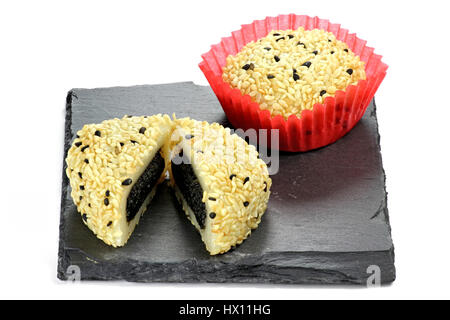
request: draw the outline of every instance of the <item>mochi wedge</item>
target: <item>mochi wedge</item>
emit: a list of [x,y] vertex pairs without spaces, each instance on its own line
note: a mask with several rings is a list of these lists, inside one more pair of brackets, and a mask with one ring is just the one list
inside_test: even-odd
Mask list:
[[66,173],[70,180],[72,198],[84,222],[100,240],[114,247],[120,247],[126,244],[155,193],[157,185],[164,180],[168,166],[163,146],[171,134],[173,122],[167,115],[156,115],[149,117],[125,117],[121,119],[106,120],[99,124],[87,124],[78,132],[68,153],[66,160],[67,166]]
[[266,164],[260,159],[254,146],[250,145],[236,134],[231,134],[230,129],[215,123],[211,124],[186,118],[175,120],[174,131],[170,140],[167,144],[165,154],[170,154],[170,179],[177,198],[188,218],[200,234],[208,252],[212,255],[225,253],[248,238],[252,230],[257,228],[266,210],[270,194],[271,181]]

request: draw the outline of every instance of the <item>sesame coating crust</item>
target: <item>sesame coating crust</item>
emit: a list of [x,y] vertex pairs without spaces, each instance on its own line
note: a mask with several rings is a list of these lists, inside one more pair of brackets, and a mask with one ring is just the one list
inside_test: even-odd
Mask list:
[[326,97],[334,96],[337,90],[344,90],[350,85],[356,85],[358,81],[366,79],[364,62],[350,50],[346,44],[336,39],[334,34],[318,29],[307,31],[301,26],[298,30],[283,30],[273,31],[256,42],[251,42],[244,46],[236,56],[227,56],[227,63],[223,70],[222,78],[233,88],[239,89],[242,94],[250,96],[253,101],[257,102],[262,110],[268,110],[272,116],[281,115],[286,119],[291,115],[301,116],[302,110],[311,110],[316,103],[323,103]]
[[202,201],[206,204],[207,213],[205,228],[201,229],[186,202],[177,188],[170,168],[171,183],[188,217],[200,233],[208,251],[213,255],[224,253],[228,251],[234,246],[240,244],[250,235],[252,230],[257,228],[266,209],[270,194],[271,181],[266,164],[259,158],[256,148],[235,134],[230,134],[230,130],[216,123],[210,124],[186,118],[175,120],[174,132],[168,146],[172,159],[178,155],[182,148],[184,156],[188,155],[195,173],[202,186],[204,192]]
[[[172,121],[168,116],[157,115],[149,117],[125,117],[121,119],[106,120],[99,124],[87,124],[79,131],[69,151],[66,159],[67,167],[66,173],[70,180],[72,198],[86,225],[102,240],[107,244],[116,247],[123,246],[127,241],[139,220],[139,216],[131,223],[126,223],[126,200],[133,184],[166,140],[172,128]],[[167,166],[160,179],[164,179]]]

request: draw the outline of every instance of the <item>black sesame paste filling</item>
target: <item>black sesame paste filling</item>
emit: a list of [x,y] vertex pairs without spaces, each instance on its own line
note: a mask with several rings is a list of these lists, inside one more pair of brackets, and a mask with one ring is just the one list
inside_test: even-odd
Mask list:
[[128,197],[126,210],[128,223],[134,219],[145,200],[156,185],[164,170],[165,162],[159,151],[155,155],[153,159],[142,174],[137,181],[133,186]]
[[203,190],[190,164],[175,164],[172,160],[172,173],[176,184],[183,196],[189,206],[194,213],[196,219],[201,229],[205,228],[206,213],[206,209],[205,204],[202,200],[203,196]]

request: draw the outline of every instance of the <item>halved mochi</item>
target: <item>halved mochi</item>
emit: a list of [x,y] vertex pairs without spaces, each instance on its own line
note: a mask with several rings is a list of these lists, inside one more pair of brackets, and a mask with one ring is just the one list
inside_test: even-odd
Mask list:
[[93,231],[96,236],[107,244],[116,247],[125,245],[135,228],[155,193],[157,185],[164,180],[168,164],[162,147],[170,135],[173,123],[168,116],[157,115],[149,117],[127,117],[103,121],[102,123],[85,125],[78,133],[68,153],[66,160],[67,166],[66,173],[69,178],[72,190],[71,195],[86,225]]
[[169,170],[172,187],[188,218],[200,233],[202,239],[211,255],[221,254],[228,251],[234,246],[242,243],[259,224],[266,209],[270,193],[271,182],[266,164],[258,157],[258,153],[254,147],[235,134],[231,134],[230,130],[216,123],[210,124],[185,118],[176,120],[170,142],[166,146],[166,154],[170,154],[171,165]]

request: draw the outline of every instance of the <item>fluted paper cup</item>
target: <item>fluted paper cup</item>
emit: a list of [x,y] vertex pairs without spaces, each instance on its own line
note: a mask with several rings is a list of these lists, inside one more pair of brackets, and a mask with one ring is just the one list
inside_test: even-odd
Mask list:
[[[388,66],[381,61],[382,56],[374,53],[374,48],[366,46],[366,41],[361,39],[341,26],[317,17],[290,14],[267,18],[263,20],[257,20],[250,24],[243,25],[240,30],[232,32],[231,36],[222,39],[220,43],[211,46],[211,50],[202,55],[203,60],[199,65],[232,125],[236,128],[249,129],[279,129],[279,150],[295,152],[306,151],[322,147],[337,141],[352,129],[362,117],[385,76]],[[226,58],[230,55],[235,55],[248,43],[264,37],[272,30],[295,30],[303,26],[305,30],[320,29],[334,34],[338,40],[345,42],[348,46],[365,64],[366,80],[361,80],[355,85],[350,85],[343,91],[337,91],[334,96],[327,97],[322,104],[315,104],[312,110],[303,110],[300,116],[290,115],[287,120],[280,115],[272,116],[268,110],[262,110],[256,102],[248,95],[243,95],[239,89],[233,89],[229,84],[222,80],[222,69],[226,64]]]

